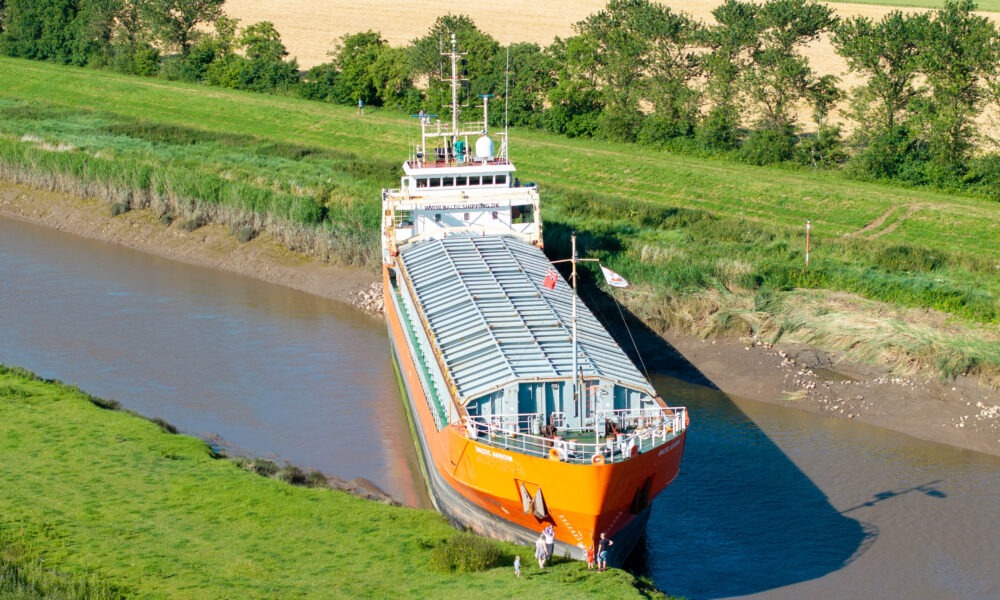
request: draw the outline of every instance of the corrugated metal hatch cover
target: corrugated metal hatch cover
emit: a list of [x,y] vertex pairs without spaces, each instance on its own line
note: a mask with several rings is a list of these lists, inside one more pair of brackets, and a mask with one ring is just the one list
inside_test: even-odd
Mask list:
[[[543,287],[542,282],[551,265],[540,249],[516,238],[499,236],[451,236],[441,240],[431,240],[404,246],[400,257],[463,402],[518,379],[568,379],[572,372],[572,288],[561,276],[553,290]],[[603,376],[654,395],[651,386],[584,304],[578,303],[579,367],[584,377]]]

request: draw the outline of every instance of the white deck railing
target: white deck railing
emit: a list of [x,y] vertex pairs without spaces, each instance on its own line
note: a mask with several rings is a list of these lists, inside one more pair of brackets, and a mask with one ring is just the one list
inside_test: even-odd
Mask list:
[[599,411],[588,428],[570,429],[559,426],[566,421],[562,413],[552,413],[550,420],[554,425],[554,432],[544,432],[544,415],[531,413],[501,414],[484,417],[466,417],[464,424],[470,438],[491,446],[561,461],[584,464],[599,464],[626,460],[638,453],[643,453],[656,448],[677,437],[687,427],[686,407],[654,408]]

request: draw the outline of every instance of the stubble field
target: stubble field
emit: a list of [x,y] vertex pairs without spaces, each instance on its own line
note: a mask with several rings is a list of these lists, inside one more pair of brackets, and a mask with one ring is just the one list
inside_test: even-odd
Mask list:
[[[502,2],[457,4],[443,0],[427,0],[420,2],[400,2],[396,0],[368,0],[361,2],[342,0],[291,0],[284,2],[265,0],[226,0],[225,11],[245,25],[261,21],[271,21],[280,33],[291,57],[296,58],[302,69],[331,61],[330,55],[343,35],[370,30],[378,31],[391,46],[402,46],[426,34],[439,16],[450,14],[470,15],[479,28],[502,43],[534,42],[546,47],[557,37],[565,38],[574,35],[573,25],[605,7],[608,0],[561,0],[546,2],[534,0],[507,0]],[[827,35],[803,49],[818,75],[832,74],[840,78],[842,89],[849,90],[860,83],[859,77],[849,72],[845,61],[834,52]],[[914,11],[926,10],[925,6],[940,7],[944,0],[901,0],[893,6],[869,4],[829,3],[841,18],[864,16],[876,21],[893,10]],[[675,12],[685,13],[704,23],[713,23],[712,11],[723,2],[719,0],[672,0],[663,3]],[[986,141],[987,150],[996,150],[1000,129],[1000,111],[994,107],[979,119],[980,128],[990,139]],[[1000,25],[1000,0],[981,0],[978,5],[989,12],[981,12]],[[806,131],[813,129],[809,109],[803,108],[798,116]],[[832,119],[849,126],[836,109],[831,114]]]
[[[389,44],[400,47],[426,34],[437,17],[448,14],[464,14],[470,16],[481,29],[502,43],[533,42],[546,46],[556,38],[574,35],[573,24],[604,8],[608,0],[560,0],[545,2],[534,0],[507,0],[502,2],[457,4],[443,0],[427,0],[420,2],[400,2],[396,0],[368,0],[364,2],[341,0],[291,0],[284,2],[265,0],[227,0],[225,10],[229,16],[239,19],[243,25],[261,21],[273,22],[291,54],[304,69],[330,60],[328,54],[342,35],[369,30],[378,31]],[[893,10],[926,10],[921,8],[865,4],[831,3],[837,14],[844,18],[864,16],[877,20]],[[833,52],[827,40],[823,40],[808,51],[815,68],[822,73],[842,74],[845,69],[843,61]],[[712,10],[723,2],[719,0],[672,0],[663,3],[673,11],[685,13],[703,22],[712,22]],[[1000,1],[989,0],[978,4],[983,9],[1000,11]],[[940,6],[944,1],[918,0],[909,3]],[[1000,24],[1000,14],[984,12],[988,16]]]

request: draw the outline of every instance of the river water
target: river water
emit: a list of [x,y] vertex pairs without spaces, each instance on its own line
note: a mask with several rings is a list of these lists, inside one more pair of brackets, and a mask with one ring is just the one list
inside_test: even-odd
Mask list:
[[[340,303],[214,270],[190,266],[0,217],[0,361],[69,383],[146,415],[160,416],[192,435],[217,436],[236,448],[347,478],[364,477],[409,506],[427,506],[394,374],[383,323]],[[1000,459],[914,439],[877,428],[727,396],[708,387],[671,379],[666,368],[653,379],[659,392],[691,407],[692,425],[679,478],[655,501],[646,539],[633,561],[634,568],[647,572],[661,589],[690,598],[1000,598]]]

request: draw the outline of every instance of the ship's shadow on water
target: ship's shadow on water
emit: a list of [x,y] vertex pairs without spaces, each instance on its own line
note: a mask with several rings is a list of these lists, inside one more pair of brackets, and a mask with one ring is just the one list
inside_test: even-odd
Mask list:
[[691,599],[710,599],[758,593],[819,578],[841,569],[874,543],[878,531],[833,507],[822,492],[746,414],[676,350],[622,308],[628,331],[613,301],[582,278],[580,294],[609,329],[621,346],[635,358],[635,345],[641,349],[642,359],[658,391],[671,403],[687,405],[692,421],[678,478],[655,500],[645,536],[625,567],[651,578],[659,590]]
[[[650,576],[660,590],[692,599],[710,599],[758,593],[822,577],[842,568],[874,543],[877,533],[873,528],[838,511],[818,488],[788,458],[728,397],[715,390],[682,390],[680,399],[690,408],[692,424],[679,477],[655,501],[644,539],[628,566],[635,572]],[[662,379],[654,381],[662,391],[679,388],[676,380],[666,386]]]

